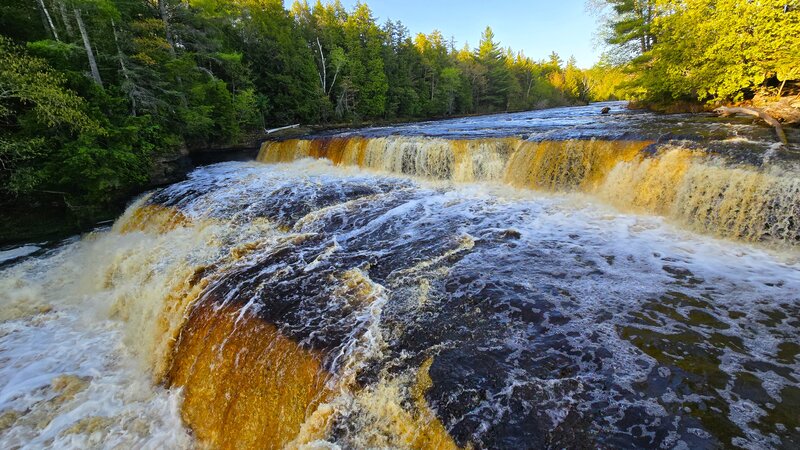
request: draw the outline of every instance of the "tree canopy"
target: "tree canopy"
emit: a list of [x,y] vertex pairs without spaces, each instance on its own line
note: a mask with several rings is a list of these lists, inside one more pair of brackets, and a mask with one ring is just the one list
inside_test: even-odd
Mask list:
[[694,99],[713,103],[739,100],[752,95],[757,91],[774,91],[777,95],[784,84],[800,78],[800,1],[792,0],[604,0],[613,12],[607,24],[607,42],[615,47],[616,53],[626,55],[628,60],[628,70],[635,75],[635,81],[628,86],[632,95],[643,100],[659,102],[683,99]]
[[[558,55],[539,62],[502,46],[487,26],[476,48],[458,48],[438,31],[413,35],[399,20],[379,24],[365,2],[347,11],[340,2],[296,1],[287,11],[282,0],[125,0],[5,0],[0,7],[0,187],[5,201],[59,198],[73,206],[104,204],[121,198],[151,180],[154,162],[181,149],[235,144],[257,135],[261,129],[293,123],[344,123],[496,112],[579,103],[597,99],[599,72],[579,70],[571,59],[566,65]],[[598,89],[605,99],[614,95],[610,89]]]

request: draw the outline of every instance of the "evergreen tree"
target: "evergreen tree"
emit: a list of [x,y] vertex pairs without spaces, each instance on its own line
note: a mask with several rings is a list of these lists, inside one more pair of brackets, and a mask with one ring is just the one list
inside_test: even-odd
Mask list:
[[509,95],[511,94],[511,75],[505,62],[505,55],[498,43],[494,41],[494,34],[491,28],[487,26],[482,35],[476,54],[476,60],[486,68],[486,87],[485,91],[478,101],[479,109],[487,111],[497,111],[506,110],[508,106]]
[[656,42],[656,37],[653,32],[652,27],[657,13],[656,0],[606,0],[616,14],[608,25],[611,30],[607,42],[617,46],[623,51],[631,55],[641,55],[651,50]]
[[315,121],[319,116],[319,100],[322,94],[312,52],[300,33],[299,28],[289,13],[284,8],[281,0],[243,0],[240,14],[241,24],[235,28],[239,31],[241,50],[245,57],[246,64],[257,69],[254,73],[254,84],[262,97],[262,109],[266,119],[277,124],[284,124],[296,121]]
[[422,65],[421,56],[411,41],[408,29],[400,21],[394,22],[388,20],[383,28],[383,34],[385,38],[384,47],[384,70],[386,74],[389,87],[387,93],[386,116],[390,118],[399,117],[417,117],[423,114],[422,100],[418,94],[418,90],[414,82],[422,77],[418,74]]
[[[379,27],[366,3],[347,11],[338,0],[331,2],[297,0],[288,11],[281,0],[207,0],[187,2],[176,0],[8,0],[0,4],[0,93],[0,186],[6,203],[16,198],[61,200],[81,216],[121,199],[147,183],[156,162],[186,149],[239,142],[266,126],[299,122],[384,120],[523,109],[583,100],[585,92],[575,84],[587,74],[568,63],[566,79],[562,65],[535,61],[500,47],[487,27],[477,49],[458,49],[438,31],[412,37],[405,25],[389,20]],[[792,70],[791,55],[760,59],[759,67],[781,73]],[[776,32],[759,28],[759,34]]]
[[371,117],[380,117],[385,113],[388,87],[388,82],[384,70],[382,52],[383,39],[381,31],[376,25],[370,9],[365,3],[359,3],[350,15],[344,25],[345,29],[345,39],[348,58],[348,78],[355,94],[355,112],[360,118]]

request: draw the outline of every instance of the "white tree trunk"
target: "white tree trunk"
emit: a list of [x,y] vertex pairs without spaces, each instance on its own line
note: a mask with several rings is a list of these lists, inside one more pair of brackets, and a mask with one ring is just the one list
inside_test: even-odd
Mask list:
[[57,1],[58,8],[68,36],[71,39],[74,34],[73,29],[70,21],[63,1]]
[[[174,38],[172,34],[170,23],[169,13],[167,9],[166,0],[158,0],[159,13],[165,29],[165,37],[167,41],[170,54],[173,58],[177,57]],[[183,94],[180,94],[180,98],[181,102],[184,107],[188,107],[188,102],[186,98]],[[182,77],[178,75],[176,78],[178,84],[182,89]]]
[[53,35],[56,41],[60,41],[57,30],[53,22],[48,10],[43,0],[38,0],[39,5],[41,8],[45,16],[51,32]]
[[323,50],[318,36],[316,42],[318,46],[319,51],[321,60],[321,67],[320,78],[322,90],[325,93],[327,93],[326,85],[327,81],[327,76],[326,63]]
[[169,51],[174,58],[176,56],[175,45],[174,39],[173,39],[170,26],[168,12],[166,8],[165,0],[158,0],[158,5],[161,18],[164,26],[165,32],[165,37],[169,45]]
[[74,12],[76,20],[84,45],[86,51],[92,77],[102,88],[103,84],[99,71],[87,32],[79,9],[75,8]]
[[265,134],[271,134],[276,132],[285,130],[290,129],[297,128],[301,125],[299,124],[295,124],[287,126],[271,129],[266,129],[264,130]]
[[[117,55],[122,73],[126,81],[133,84],[129,72],[125,63],[125,57],[119,44],[118,31],[113,18],[111,21],[115,44],[117,52]],[[131,101],[131,114],[136,117],[137,114],[137,109],[136,98],[134,94],[135,86],[129,92],[129,97]]]
[[334,86],[342,65],[343,64],[338,64],[340,65],[337,65],[335,73],[332,81],[326,93],[328,96],[331,93]]

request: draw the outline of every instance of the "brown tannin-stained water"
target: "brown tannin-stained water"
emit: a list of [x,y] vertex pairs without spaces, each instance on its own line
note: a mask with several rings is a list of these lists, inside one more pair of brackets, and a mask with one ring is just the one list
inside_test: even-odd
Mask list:
[[[257,161],[223,163],[195,170],[188,180],[150,193],[131,205],[113,226],[45,250],[29,246],[0,253],[14,259],[0,274],[0,447],[135,448],[797,448],[800,444],[800,176],[794,165],[793,149],[758,143],[769,134],[748,123],[703,122],[688,131],[712,130],[691,142],[649,135],[619,136],[627,119],[632,130],[645,129],[640,113],[616,116],[601,135],[590,107],[423,124],[265,143]],[[559,121],[535,130],[511,123]],[[725,130],[763,150],[743,149]]]

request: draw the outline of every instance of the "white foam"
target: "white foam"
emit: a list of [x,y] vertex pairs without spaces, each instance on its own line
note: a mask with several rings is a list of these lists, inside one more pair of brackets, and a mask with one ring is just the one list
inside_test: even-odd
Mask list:
[[[212,219],[200,226],[177,229],[163,234],[99,232],[42,259],[31,259],[0,273],[0,309],[13,312],[0,325],[0,414],[18,410],[20,417],[0,437],[0,447],[185,447],[193,445],[179,418],[180,393],[153,386],[144,353],[155,344],[148,343],[169,288],[190,268],[219,262],[234,247],[257,241],[268,247],[278,231],[272,224],[253,221],[248,208],[281,186],[312,195],[319,183],[339,184],[356,181],[368,184],[389,179],[386,175],[354,168],[338,168],[324,161],[305,160],[279,165],[227,163],[195,171],[191,183],[170,187],[176,194],[196,183],[213,183],[218,187],[181,205],[182,211],[192,219]],[[588,329],[612,356],[606,361],[617,385],[632,390],[635,382],[644,381],[657,362],[620,336],[616,326],[627,324],[624,313],[638,310],[643,299],[657,299],[667,290],[697,294],[691,286],[681,286],[662,268],[669,260],[716,289],[713,304],[726,311],[735,309],[748,315],[737,320],[710,308],[707,312],[731,328],[720,332],[740,338],[750,358],[773,361],[777,344],[772,332],[788,334],[795,330],[788,324],[768,325],[758,322],[764,303],[797,302],[790,297],[800,291],[800,261],[796,250],[777,251],[702,236],[673,226],[663,218],[622,213],[580,194],[545,194],[488,183],[425,182],[423,194],[409,199],[356,229],[333,237],[333,245],[307,268],[338,251],[349,238],[411,218],[395,246],[413,242],[435,225],[469,223],[470,230],[452,229],[454,235],[509,226],[518,232],[520,244],[552,255],[553,264],[572,264],[580,271],[579,258],[590,259],[603,276],[546,280],[580,299],[568,308],[571,321],[561,329],[578,331],[572,346],[580,349]],[[364,273],[354,273],[369,283],[376,296],[358,319],[354,332],[334,366],[351,369],[384,347],[380,327],[388,294]],[[732,420],[748,432],[748,443],[762,443],[764,438],[748,426],[750,419],[759,419],[761,412],[733,399],[726,390],[726,401],[737,405]],[[741,370],[745,356],[728,351],[722,355],[720,368],[729,373]],[[66,400],[56,387],[66,375],[81,388]],[[788,381],[769,374],[765,388],[775,398]],[[555,424],[563,420],[573,400],[566,398],[563,405],[547,412]],[[512,395],[515,386],[533,382],[548,387],[545,381],[512,379],[501,395]],[[653,416],[664,413],[650,398],[642,400]],[[655,332],[670,333],[680,324],[669,321]],[[337,206],[306,217],[308,222],[336,210]],[[609,311],[614,317],[599,323],[596,318]],[[88,426],[96,416],[102,426]],[[591,383],[592,372],[579,382]],[[525,346],[524,338],[511,344]],[[552,270],[570,271],[566,265]]]
[[0,265],[4,262],[8,261],[29,255],[41,249],[41,247],[34,245],[24,245],[17,247],[0,251]]
[[[85,310],[93,303],[70,297],[64,286],[76,274],[74,270],[59,271],[59,267],[83,244],[71,244],[47,260],[32,261],[0,273],[0,280],[5,288],[13,285],[17,294],[24,290],[28,295],[12,296],[6,288],[0,298],[0,307],[11,307],[14,302],[35,301],[41,308],[0,323],[0,415],[16,416],[13,426],[0,433],[0,448],[190,448],[193,442],[182,425],[179,413],[180,391],[170,392],[152,384],[149,374],[142,370],[134,355],[123,342],[124,323]],[[68,275],[66,278],[48,277],[44,273]]]

